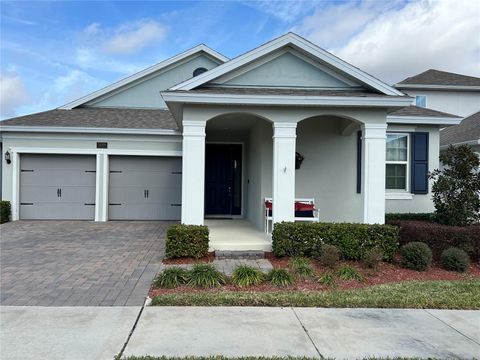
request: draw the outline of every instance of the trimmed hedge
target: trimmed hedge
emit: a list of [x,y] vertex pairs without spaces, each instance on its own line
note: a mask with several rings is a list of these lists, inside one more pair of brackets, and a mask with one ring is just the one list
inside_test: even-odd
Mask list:
[[11,207],[10,202],[5,200],[1,200],[0,203],[0,223],[4,223],[9,221],[10,220],[11,212]]
[[396,226],[400,229],[400,241],[401,245],[416,241],[426,243],[431,249],[435,260],[440,260],[443,251],[451,247],[456,247],[465,251],[470,257],[471,261],[480,261],[480,224],[471,225],[462,227],[442,225],[441,224],[422,221],[390,221],[389,224]]
[[169,227],[167,231],[166,248],[166,258],[190,257],[199,258],[206,256],[208,254],[209,242],[209,231],[208,227],[199,225],[187,225],[182,224],[178,225],[174,225]]
[[385,214],[385,222],[400,220],[409,220],[424,221],[435,222],[436,218],[435,213],[389,213]]
[[359,260],[363,258],[366,251],[375,248],[380,248],[384,253],[384,259],[390,261],[398,248],[399,244],[399,232],[398,228],[394,226],[373,224],[323,223],[282,222],[275,224],[272,236],[272,244],[274,256],[305,256],[317,258],[320,256],[322,244],[336,245],[341,251],[344,258],[354,260]]

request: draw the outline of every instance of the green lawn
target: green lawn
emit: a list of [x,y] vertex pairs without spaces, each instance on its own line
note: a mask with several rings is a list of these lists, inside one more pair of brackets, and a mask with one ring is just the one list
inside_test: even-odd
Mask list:
[[216,292],[206,292],[170,294],[155,297],[152,301],[152,305],[163,306],[258,306],[329,307],[411,308],[462,309],[480,309],[480,279],[469,279],[461,281],[415,281],[381,285],[351,290],[337,290],[308,292],[292,291],[264,292],[251,292],[247,291],[231,292],[222,291]]

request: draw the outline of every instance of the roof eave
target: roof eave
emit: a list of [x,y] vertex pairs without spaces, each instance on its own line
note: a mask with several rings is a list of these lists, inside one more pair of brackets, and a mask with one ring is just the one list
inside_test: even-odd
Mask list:
[[400,89],[407,89],[430,90],[444,90],[465,91],[480,91],[480,86],[453,85],[440,85],[418,84],[405,84],[399,83],[394,85],[395,88]]
[[446,149],[451,145],[455,146],[464,145],[480,145],[480,139],[476,139],[474,140],[470,140],[459,142],[442,145],[440,145],[440,150],[442,150]]
[[405,116],[387,115],[387,123],[396,124],[413,124],[436,125],[456,125],[461,124],[462,118],[456,117],[444,117],[422,116]]
[[234,94],[199,94],[197,93],[168,91],[160,93],[170,109],[170,103],[210,104],[228,105],[231,104],[285,106],[348,106],[363,107],[361,106],[374,107],[401,108],[411,104],[412,99],[406,96],[392,97],[387,96],[383,97],[354,97],[332,96],[305,96],[283,95],[256,95]]
[[2,126],[0,132],[24,132],[47,133],[98,133],[115,134],[138,135],[181,135],[181,131],[170,129],[151,129],[129,128],[106,128],[84,127],[72,127],[50,126]]

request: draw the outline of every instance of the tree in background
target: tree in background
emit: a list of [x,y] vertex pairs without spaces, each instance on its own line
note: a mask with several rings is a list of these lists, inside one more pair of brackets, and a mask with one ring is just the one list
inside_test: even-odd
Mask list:
[[480,159],[472,150],[468,145],[455,146],[450,145],[446,151],[440,155],[440,159],[445,167],[443,170],[435,170],[430,174],[430,178],[435,180],[432,189],[435,208],[436,220],[440,223],[447,225],[452,225],[463,226],[480,220]]

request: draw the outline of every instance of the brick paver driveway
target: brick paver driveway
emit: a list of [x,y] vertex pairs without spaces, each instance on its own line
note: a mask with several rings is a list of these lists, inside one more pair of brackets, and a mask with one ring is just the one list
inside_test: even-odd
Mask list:
[[0,289],[1,305],[71,306],[122,305],[139,305],[143,304],[151,282],[158,271],[164,252],[164,233],[170,222],[108,222],[104,223],[76,221],[19,221],[0,225],[0,256],[1,278]]

